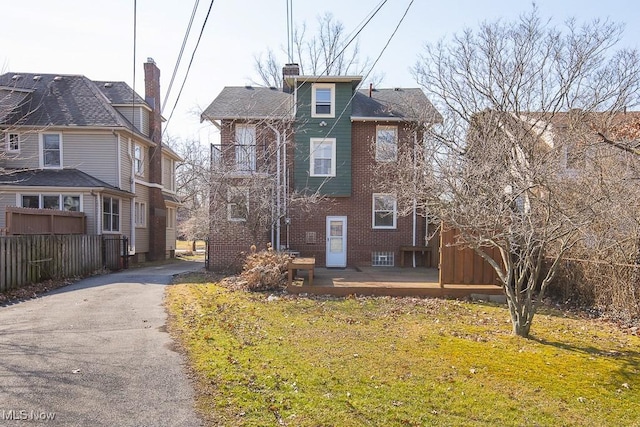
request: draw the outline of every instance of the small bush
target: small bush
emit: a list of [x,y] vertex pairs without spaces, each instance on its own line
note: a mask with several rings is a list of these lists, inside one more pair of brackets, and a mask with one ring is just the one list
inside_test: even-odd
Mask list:
[[251,291],[259,291],[280,290],[285,288],[287,281],[287,269],[290,258],[289,254],[276,252],[270,247],[263,251],[255,252],[255,246],[252,246],[252,251],[245,259],[240,279],[246,282],[246,288]]

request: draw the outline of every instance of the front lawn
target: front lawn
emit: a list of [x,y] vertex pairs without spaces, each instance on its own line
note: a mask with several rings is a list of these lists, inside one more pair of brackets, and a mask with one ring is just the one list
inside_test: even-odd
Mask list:
[[197,407],[211,426],[406,426],[507,425],[528,426],[585,425],[640,426],[640,338],[623,332],[601,321],[578,318],[551,311],[537,315],[532,328],[533,340],[511,336],[507,310],[501,306],[434,299],[390,298],[303,298],[232,290],[213,283],[204,283],[204,275],[181,276],[180,283],[168,288],[166,302],[170,315],[170,330],[183,345],[197,379]]

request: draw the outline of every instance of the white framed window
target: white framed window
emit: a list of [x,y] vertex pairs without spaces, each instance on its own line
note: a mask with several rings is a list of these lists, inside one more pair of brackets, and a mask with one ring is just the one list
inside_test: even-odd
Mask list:
[[235,152],[236,170],[243,172],[251,172],[256,171],[256,129],[255,125],[237,124],[235,128],[235,139],[236,143],[235,148]]
[[40,133],[41,157],[41,164],[43,168],[62,168],[62,137],[61,133]]
[[103,197],[103,231],[110,232],[120,232],[120,200],[116,198],[110,197]]
[[174,191],[176,190],[176,178],[175,171],[176,167],[175,162],[173,159],[167,159],[168,163],[169,173],[169,181],[168,186],[169,190]]
[[81,211],[81,195],[57,194],[23,194],[19,196],[19,205],[26,208],[47,209],[51,209],[67,211]]
[[372,227],[375,229],[395,229],[397,220],[397,201],[395,196],[391,194],[378,193],[374,193],[372,200]]
[[20,135],[17,133],[8,132],[5,134],[6,150],[6,151],[12,153],[19,152],[20,150]]
[[397,126],[376,126],[375,160],[382,162],[389,162],[397,160],[398,145]]
[[336,142],[335,138],[310,138],[310,176],[315,177],[336,177]]
[[335,117],[335,84],[315,83],[312,86],[312,109],[311,113],[312,117],[325,118],[331,118]]
[[585,164],[586,154],[584,148],[574,143],[567,143],[563,148],[563,155],[564,165],[565,169],[572,171],[577,171],[585,168]]
[[249,196],[248,189],[243,187],[229,187],[227,190],[227,220],[236,222],[245,221],[248,219],[249,205]]
[[144,202],[135,202],[134,207],[134,214],[135,226],[139,228],[145,228],[147,225],[147,204]]
[[170,229],[174,229],[176,224],[176,209],[168,206],[167,211],[167,228]]
[[144,150],[142,145],[136,143],[134,146],[134,173],[137,175],[144,175]]

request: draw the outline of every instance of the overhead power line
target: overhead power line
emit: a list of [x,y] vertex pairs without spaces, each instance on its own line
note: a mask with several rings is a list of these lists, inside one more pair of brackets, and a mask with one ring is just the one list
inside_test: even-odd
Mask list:
[[162,106],[161,112],[163,112],[169,98],[173,84],[175,78],[178,70],[187,41],[189,36],[199,3],[199,0],[196,0],[194,5],[190,19],[184,36],[183,41],[173,72],[167,91],[164,97],[164,102]]
[[165,127],[163,132],[163,136],[175,111],[177,105],[187,80],[196,52],[198,48],[205,28],[213,5],[216,0],[211,0],[205,19],[203,23],[195,46],[192,53],[191,58],[189,63],[181,86],[175,102],[170,115],[166,122]]

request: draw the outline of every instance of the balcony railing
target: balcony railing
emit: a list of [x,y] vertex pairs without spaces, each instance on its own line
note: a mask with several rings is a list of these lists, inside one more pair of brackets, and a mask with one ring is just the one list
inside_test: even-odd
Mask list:
[[228,144],[224,145],[211,145],[211,167],[214,172],[231,172],[240,174],[259,173],[268,173],[273,172],[272,167],[275,166],[275,153],[271,152],[267,146],[263,145],[251,145]]

